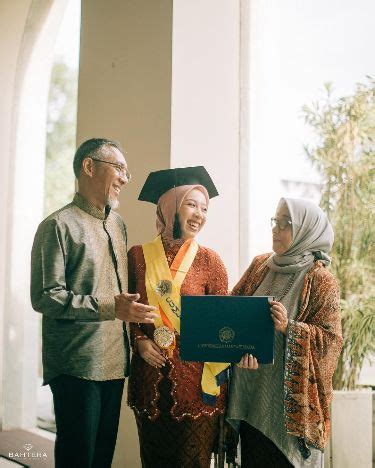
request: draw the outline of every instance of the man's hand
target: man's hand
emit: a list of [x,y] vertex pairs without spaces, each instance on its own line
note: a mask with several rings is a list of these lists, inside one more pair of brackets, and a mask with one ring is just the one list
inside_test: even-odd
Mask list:
[[146,340],[137,340],[137,347],[139,355],[150,365],[155,367],[160,368],[165,365],[166,359],[161,350],[152,339],[148,339]]
[[156,307],[150,306],[135,302],[139,300],[140,296],[139,294],[133,294],[123,293],[115,296],[115,309],[116,317],[121,320],[127,322],[150,323],[154,323],[154,319],[158,316],[154,311],[156,311]]

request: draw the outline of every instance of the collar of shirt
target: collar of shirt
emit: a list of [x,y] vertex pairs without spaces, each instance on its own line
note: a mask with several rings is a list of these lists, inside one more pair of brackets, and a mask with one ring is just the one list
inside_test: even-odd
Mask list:
[[83,197],[78,193],[75,193],[75,195],[73,199],[73,203],[81,209],[87,213],[94,217],[102,220],[106,220],[107,219],[109,215],[111,210],[110,206],[106,206],[104,211],[103,211],[92,205]]

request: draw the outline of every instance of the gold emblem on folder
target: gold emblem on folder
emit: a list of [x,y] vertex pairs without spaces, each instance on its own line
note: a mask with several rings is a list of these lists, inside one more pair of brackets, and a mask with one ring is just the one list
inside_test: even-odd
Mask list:
[[235,332],[232,328],[228,327],[224,327],[219,330],[219,337],[220,341],[224,343],[228,343],[232,342],[235,336]]

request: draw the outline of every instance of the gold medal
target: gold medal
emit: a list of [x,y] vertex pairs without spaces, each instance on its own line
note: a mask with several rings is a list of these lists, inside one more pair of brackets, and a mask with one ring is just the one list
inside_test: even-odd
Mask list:
[[169,280],[162,280],[160,281],[159,281],[155,289],[156,293],[160,296],[162,297],[168,294],[171,294],[172,290],[172,282]]
[[167,327],[168,326],[163,325],[155,329],[154,334],[154,340],[157,345],[161,348],[166,349],[170,347],[174,342],[174,332]]

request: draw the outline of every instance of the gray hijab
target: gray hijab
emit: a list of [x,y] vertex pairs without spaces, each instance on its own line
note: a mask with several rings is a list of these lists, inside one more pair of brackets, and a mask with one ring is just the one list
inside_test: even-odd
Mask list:
[[313,264],[314,260],[320,260],[326,265],[330,264],[331,260],[328,254],[332,247],[334,239],[334,235],[332,227],[326,215],[321,208],[308,200],[289,198],[281,198],[279,202],[278,207],[283,203],[286,203],[291,217],[292,225],[293,242],[288,251],[281,255],[274,254],[269,257],[267,264],[271,270],[288,273],[296,272],[309,267]]

